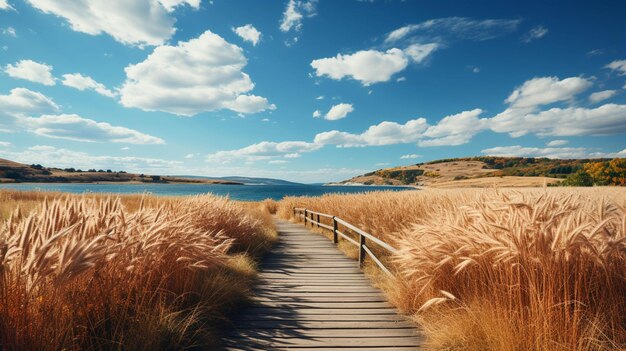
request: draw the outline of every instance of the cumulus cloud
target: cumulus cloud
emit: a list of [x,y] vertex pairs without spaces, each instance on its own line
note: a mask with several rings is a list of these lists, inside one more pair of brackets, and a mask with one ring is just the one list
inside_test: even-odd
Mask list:
[[53,100],[42,94],[25,88],[13,88],[8,95],[0,95],[0,117],[2,114],[16,116],[20,116],[44,113],[54,112],[59,110],[59,107]]
[[554,147],[566,145],[568,144],[568,141],[566,140],[553,140],[549,142],[546,145],[550,147]]
[[530,43],[530,42],[543,37],[549,32],[548,28],[547,28],[543,26],[539,25],[530,29],[530,30],[522,39],[522,41],[526,43]]
[[0,10],[12,10],[13,8],[8,2],[8,0],[0,0]]
[[55,80],[51,73],[53,67],[49,65],[29,60],[21,60],[14,64],[8,64],[4,70],[8,75],[14,78],[22,79],[50,86],[55,85]]
[[414,44],[403,50],[397,48],[393,48],[386,51],[370,50],[359,51],[353,54],[338,54],[334,57],[317,59],[312,61],[311,65],[315,70],[318,77],[324,76],[336,80],[340,80],[344,78],[351,78],[360,82],[365,86],[376,83],[389,81],[393,75],[404,70],[410,62],[420,63],[424,60],[433,52],[438,48],[437,44],[431,43],[429,44]]
[[37,135],[58,139],[62,139],[85,142],[107,142],[133,144],[164,144],[165,142],[159,138],[139,132],[135,130],[119,126],[114,126],[105,122],[98,122],[73,114],[63,114],[59,115],[43,115],[39,117],[23,117],[19,121],[23,128]]
[[455,145],[459,145],[467,143],[475,134],[485,129],[485,121],[478,118],[484,112],[480,109],[475,109],[470,111],[464,111],[457,114],[444,117],[435,125],[431,126],[424,132],[423,136],[430,139],[419,140],[419,146],[432,146]]
[[483,154],[491,156],[512,157],[540,157],[564,159],[585,158],[603,158],[622,157],[626,156],[626,149],[616,152],[607,153],[580,147],[576,148],[570,147],[561,148],[555,147],[539,148],[541,147],[525,147],[518,145],[512,146],[502,146],[485,149],[481,151]]
[[[98,122],[73,114],[51,114],[58,112],[60,108],[54,101],[41,93],[22,88],[15,88],[7,95],[0,95],[0,130],[9,131],[26,131],[42,136],[59,139],[90,142],[108,142],[138,144],[163,144],[164,140],[131,129],[102,122]],[[31,117],[34,115],[42,115],[39,117]]]
[[624,60],[617,60],[613,61],[605,66],[605,68],[611,69],[612,71],[616,71],[621,75],[626,75],[626,59]]
[[317,0],[304,1],[294,0],[289,0],[283,14],[279,27],[282,32],[288,32],[292,31],[299,32],[302,28],[302,22],[305,17],[312,17],[316,15]]
[[327,144],[342,147],[351,147],[374,146],[389,145],[415,142],[422,136],[423,132],[427,130],[428,126],[426,119],[419,118],[414,120],[410,120],[404,124],[387,121],[382,122],[376,125],[370,126],[367,130],[360,134],[354,134],[335,130],[316,134],[314,141],[317,144],[325,145]]
[[312,115],[314,119],[315,118],[320,118],[322,114],[320,110],[315,110]]
[[521,22],[519,19],[512,20],[508,19],[489,19],[479,20],[470,18],[458,17],[448,17],[446,18],[431,19],[420,23],[407,25],[388,33],[385,39],[385,44],[392,44],[401,40],[411,39],[411,40],[439,38],[443,40],[462,39],[467,40],[482,41],[496,38],[507,34],[516,30]]
[[212,163],[226,164],[242,160],[246,162],[253,162],[263,160],[267,160],[285,158],[296,158],[302,153],[314,151],[320,149],[323,145],[301,141],[295,141],[273,142],[264,141],[259,143],[255,144],[239,149],[224,151],[220,151],[207,155],[206,161]]
[[507,109],[497,115],[489,121],[490,127],[493,131],[510,133],[513,136],[521,136],[530,132],[529,128],[535,128],[540,126],[529,125],[524,119],[528,119],[534,113],[538,111],[540,107],[561,102],[573,102],[576,95],[588,89],[593,84],[591,80],[578,77],[572,77],[561,80],[556,77],[543,77],[530,79],[513,91],[505,101],[509,106]]
[[411,154],[401,155],[400,159],[415,159],[423,157],[423,155],[413,154]]
[[33,146],[21,151],[12,151],[0,150],[0,157],[7,158],[19,162],[27,164],[40,164],[62,168],[70,167],[82,169],[107,169],[124,170],[137,173],[153,173],[160,174],[172,172],[175,169],[180,168],[182,162],[165,160],[161,159],[126,156],[122,157],[114,156],[109,156],[91,155],[85,152],[77,151],[45,145]]
[[184,116],[190,116],[203,112],[227,109],[240,113],[254,113],[275,108],[265,97],[247,94],[254,88],[254,84],[248,75],[242,71],[247,62],[241,48],[227,42],[218,35],[207,30],[197,38],[180,42],[175,46],[166,45],[157,47],[144,61],[125,68],[127,78],[120,90],[120,102],[127,107],[136,107],[146,111],[162,111]]
[[238,27],[233,29],[234,32],[245,41],[251,42],[255,47],[260,40],[261,36],[261,32],[256,29],[255,27],[250,24],[246,24],[246,25]]
[[79,73],[72,74],[64,74],[62,82],[63,85],[77,89],[81,91],[88,90],[92,90],[96,92],[101,95],[113,98],[117,95],[112,91],[106,88],[103,84],[96,81],[92,78],[88,76],[85,76]]
[[572,77],[561,80],[557,77],[543,77],[531,79],[523,83],[523,85],[515,89],[505,101],[513,107],[520,108],[540,106],[562,101],[572,100],[574,96],[587,89],[593,84],[591,80],[578,77]]
[[176,6],[187,5],[198,8],[201,0],[136,0],[114,1],[88,0],[27,0],[33,7],[47,14],[52,14],[65,19],[69,24],[72,30],[91,35],[97,35],[105,33],[113,37],[116,41],[128,45],[161,45],[175,33],[174,24],[175,20],[170,14]]
[[341,103],[331,107],[329,111],[325,114],[324,118],[327,120],[337,120],[345,118],[348,114],[354,111],[353,105],[351,104],[345,103]]
[[597,92],[592,93],[589,97],[589,100],[593,103],[595,103],[603,101],[608,99],[616,95],[619,92],[616,90],[606,90]]

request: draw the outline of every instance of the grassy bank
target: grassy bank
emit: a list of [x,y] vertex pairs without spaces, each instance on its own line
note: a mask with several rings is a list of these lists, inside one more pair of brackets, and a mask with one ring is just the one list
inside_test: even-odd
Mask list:
[[223,326],[228,312],[234,305],[247,297],[255,272],[254,256],[269,247],[276,236],[270,216],[258,206],[245,206],[227,199],[208,195],[184,198],[162,198],[135,195],[108,197],[97,195],[82,196],[52,193],[1,191],[0,196],[0,210],[3,217],[0,229],[0,345],[3,350],[103,350],[212,349],[218,340],[215,327]]
[[[393,193],[385,192],[356,195],[327,195],[313,198],[303,197],[286,198],[279,203],[278,214],[284,218],[292,218],[292,207],[301,207],[336,215],[377,236],[400,249],[398,254],[384,259],[393,266],[397,279],[386,280],[380,275],[373,275],[387,292],[392,302],[414,318],[425,329],[430,347],[443,350],[612,350],[626,347],[626,203],[626,188],[563,189],[485,190],[431,190]],[[355,250],[344,242],[341,246],[351,255],[355,255]]]

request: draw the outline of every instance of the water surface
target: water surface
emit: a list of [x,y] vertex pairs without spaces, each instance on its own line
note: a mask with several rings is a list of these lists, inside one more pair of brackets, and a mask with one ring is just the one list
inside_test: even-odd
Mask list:
[[411,190],[413,188],[384,186],[334,186],[312,185],[239,185],[195,184],[124,184],[117,183],[95,184],[71,183],[23,183],[19,184],[0,184],[0,189],[56,191],[81,194],[82,193],[114,193],[125,194],[148,193],[155,195],[170,196],[180,196],[210,193],[223,196],[227,195],[236,200],[251,201],[257,201],[269,198],[279,200],[286,196],[318,196],[329,193],[359,193],[384,190],[389,191],[402,191]]

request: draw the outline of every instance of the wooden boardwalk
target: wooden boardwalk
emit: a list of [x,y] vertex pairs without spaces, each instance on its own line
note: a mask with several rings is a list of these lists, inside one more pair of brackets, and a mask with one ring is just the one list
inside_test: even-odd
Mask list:
[[293,349],[305,351],[320,350],[406,351],[419,349],[422,339],[417,329],[389,305],[380,291],[372,287],[371,283],[358,268],[358,263],[344,256],[331,241],[321,235],[313,233],[301,225],[278,220],[279,242],[265,258],[260,267],[260,273],[253,303],[241,311],[234,323],[235,329],[225,339],[225,350],[280,350]]

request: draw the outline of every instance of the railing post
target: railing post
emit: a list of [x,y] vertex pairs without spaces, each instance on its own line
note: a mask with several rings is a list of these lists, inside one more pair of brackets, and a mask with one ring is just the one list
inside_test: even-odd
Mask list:
[[333,225],[333,243],[337,244],[338,242],[338,235],[337,231],[338,229],[338,225],[335,216],[332,217]]
[[293,214],[294,218],[298,219],[297,218],[297,212],[295,206],[293,209]]
[[366,239],[364,235],[359,234],[359,266],[362,268],[364,264],[365,255],[365,251],[364,246],[366,243]]
[[317,214],[317,226],[319,229],[320,225],[320,216],[321,215]]
[[304,219],[303,217],[305,228],[307,224],[307,210],[305,207],[304,212]]

